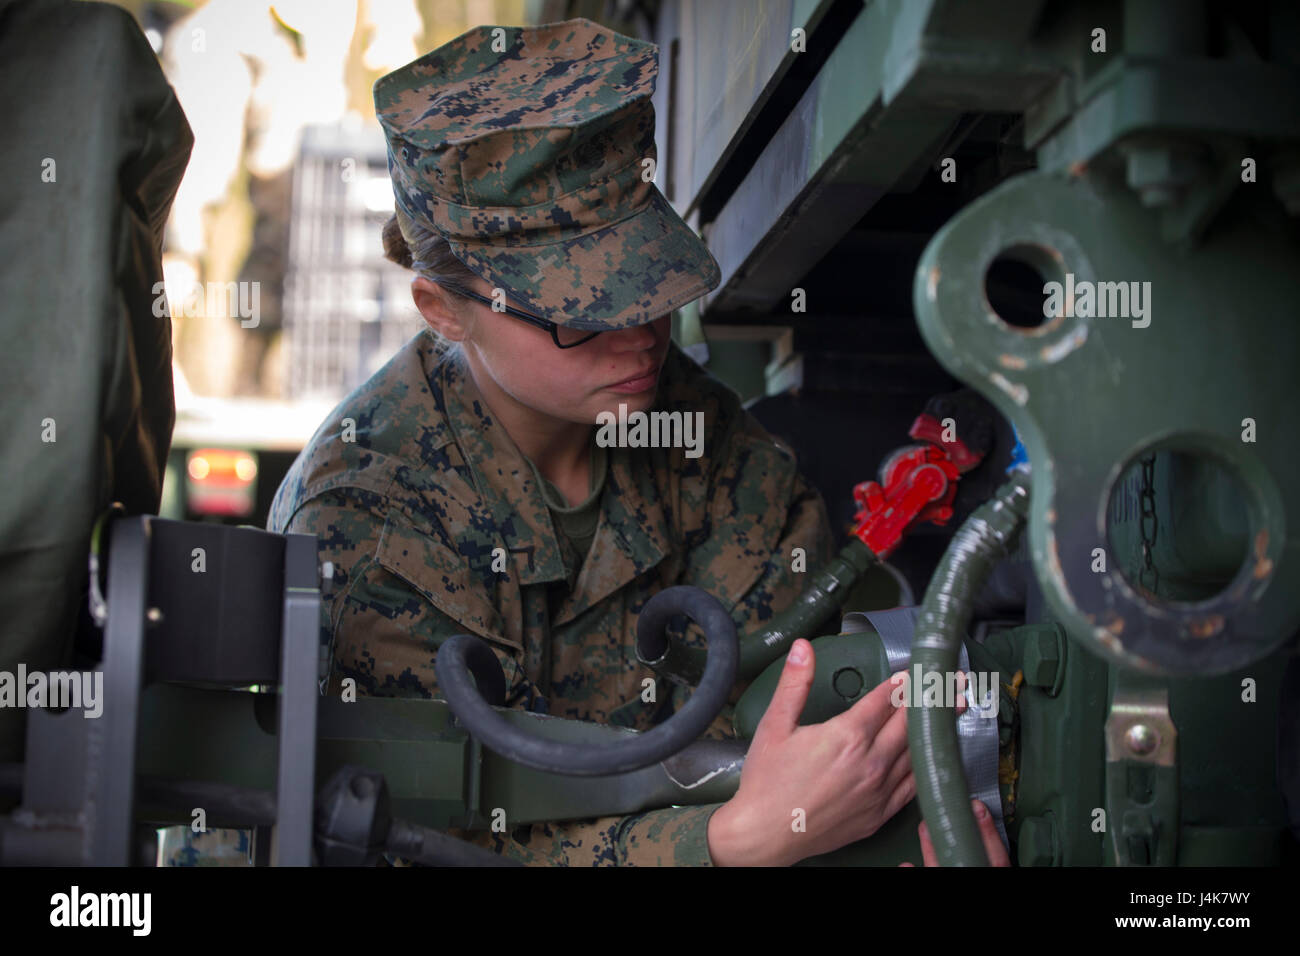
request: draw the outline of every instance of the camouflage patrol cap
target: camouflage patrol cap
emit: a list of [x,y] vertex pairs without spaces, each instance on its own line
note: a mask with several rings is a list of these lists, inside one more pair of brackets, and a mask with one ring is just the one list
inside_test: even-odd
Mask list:
[[654,184],[643,179],[644,159],[656,157],[652,95],[656,83],[658,47],[580,18],[532,27],[479,26],[375,82],[376,113],[388,140],[388,162],[397,206],[408,218],[448,238],[453,253],[474,273],[538,315],[563,325],[586,330],[619,329],[654,320],[717,287],[721,269],[701,239],[684,223]]

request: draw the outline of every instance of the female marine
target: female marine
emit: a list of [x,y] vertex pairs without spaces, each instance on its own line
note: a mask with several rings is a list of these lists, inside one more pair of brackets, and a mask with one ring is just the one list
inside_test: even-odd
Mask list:
[[[670,314],[717,286],[721,273],[710,252],[653,185],[656,48],[581,19],[531,28],[479,27],[377,82],[374,98],[388,141],[396,211],[383,236],[388,257],[413,270],[412,299],[428,326],[331,414],[295,464],[276,495],[271,530],[315,533],[336,574],[323,625],[333,646],[332,693],[349,677],[363,694],[437,697],[434,662],[439,644],[458,632],[476,634],[493,647],[507,675],[510,707],[648,730],[682,704],[683,693],[663,686],[648,695],[634,649],[636,615],[651,595],[674,584],[699,585],[723,603],[744,635],[793,602],[803,584],[791,556],[800,547],[812,569],[831,557],[833,542],[823,501],[798,473],[794,461],[740,406],[736,398],[670,341]],[[812,646],[800,640],[791,652],[778,692],[749,750],[738,793],[726,803],[482,834],[477,840],[524,861],[557,864],[788,864],[868,836],[914,796],[903,711],[890,707],[887,683],[826,724],[796,727],[813,672]],[[703,412],[704,430],[699,448],[608,447],[596,440],[598,415],[655,411]],[[725,711],[710,735],[729,732]]]

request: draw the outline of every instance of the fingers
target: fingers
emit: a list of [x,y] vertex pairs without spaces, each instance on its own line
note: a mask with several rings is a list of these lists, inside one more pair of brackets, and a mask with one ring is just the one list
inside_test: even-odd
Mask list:
[[900,684],[899,675],[894,675],[875,687],[849,709],[826,722],[842,722],[851,725],[855,732],[867,740],[873,740],[889,720],[899,711],[904,709],[901,705],[906,684]]
[[912,771],[911,751],[904,749],[896,758],[886,778],[886,792],[892,793]]
[[995,825],[992,814],[980,800],[972,800],[972,806],[990,865],[997,867],[1010,867],[1009,856]]
[[870,756],[882,758],[892,765],[901,758],[908,759],[910,767],[910,760],[907,756],[908,739],[907,732],[907,708],[901,707],[893,711],[871,741],[869,749]]
[[[972,810],[975,816],[985,850],[991,865],[997,867],[1010,867],[1009,856],[994,822],[993,817],[986,806],[980,800],[972,800]],[[924,866],[928,867],[940,865],[925,823],[921,822],[918,829]]]
[[916,795],[915,777],[909,772],[894,790],[885,806],[885,820],[892,819],[894,815],[911,801]]
[[[901,672],[894,675],[871,692],[868,697],[856,703],[848,712],[862,734],[872,741],[871,746],[872,753],[892,762],[906,752],[908,743],[907,728],[907,675]],[[888,701],[893,713],[886,713],[884,719],[880,720],[881,699],[867,700],[889,687]],[[960,692],[964,680],[959,676],[957,704],[957,714],[965,710],[965,698]]]
[[791,647],[772,699],[754,734],[753,746],[761,746],[765,739],[774,735],[779,739],[789,736],[797,726],[807,700],[815,673],[814,650],[808,641],[799,638]]
[[918,830],[921,847],[923,863],[924,867],[939,867],[938,859],[925,822],[923,821],[919,826]]

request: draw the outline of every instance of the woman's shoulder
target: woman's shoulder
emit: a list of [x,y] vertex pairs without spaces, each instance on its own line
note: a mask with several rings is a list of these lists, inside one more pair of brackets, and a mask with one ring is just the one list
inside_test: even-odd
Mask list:
[[293,464],[276,494],[268,527],[274,530],[310,499],[332,491],[345,491],[377,507],[399,494],[435,480],[447,484],[441,473],[454,470],[456,456],[447,454],[454,438],[447,417],[443,391],[448,356],[440,352],[431,336],[422,332],[411,339],[380,369],[348,395],[327,416]]

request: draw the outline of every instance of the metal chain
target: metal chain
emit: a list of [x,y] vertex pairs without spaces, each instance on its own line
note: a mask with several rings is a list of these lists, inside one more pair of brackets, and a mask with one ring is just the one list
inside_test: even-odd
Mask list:
[[1139,571],[1138,578],[1140,586],[1153,595],[1157,592],[1159,580],[1158,572],[1153,563],[1153,554],[1158,534],[1158,522],[1155,506],[1154,483],[1154,464],[1155,458],[1154,453],[1141,461],[1142,475],[1140,493],[1140,504],[1141,510],[1140,523],[1143,565]]

